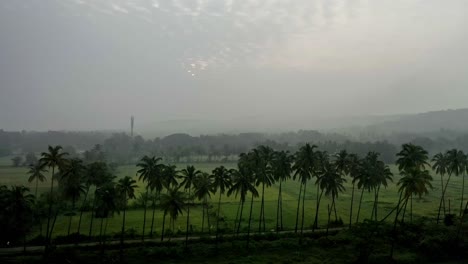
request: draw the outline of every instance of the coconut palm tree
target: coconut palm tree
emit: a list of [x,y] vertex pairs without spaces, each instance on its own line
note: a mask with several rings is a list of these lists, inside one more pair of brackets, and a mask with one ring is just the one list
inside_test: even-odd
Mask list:
[[31,182],[36,181],[35,192],[35,197],[38,198],[37,194],[38,186],[38,181],[43,182],[47,179],[46,178],[44,174],[47,171],[41,163],[37,162],[36,164],[31,164],[29,167],[28,175],[29,173],[30,177],[28,178],[28,182]]
[[[434,156],[432,160],[433,164],[432,168],[436,173],[440,175],[441,185],[441,197],[439,205],[437,219],[437,223],[439,223],[440,218],[440,214],[443,206],[444,214],[445,216],[445,195],[444,180],[444,176],[448,171],[448,165],[449,161],[448,159],[448,155],[443,153],[439,153],[435,155]],[[451,174],[449,174],[449,178],[447,180],[447,184],[450,179]]]
[[362,159],[361,164],[358,168],[357,178],[354,180],[357,182],[357,186],[361,191],[359,202],[358,210],[356,218],[356,223],[360,222],[359,221],[360,214],[362,203],[364,192],[365,191],[369,192],[371,191],[373,187],[373,183],[371,175],[373,168],[371,156],[374,154],[368,153],[364,159]]
[[123,251],[123,245],[125,229],[126,213],[126,209],[128,201],[128,200],[136,198],[135,197],[135,188],[137,188],[136,181],[131,178],[132,177],[126,176],[125,177],[120,179],[117,184],[116,186],[116,190],[118,194],[122,197],[122,206],[123,212],[122,225],[120,243],[120,253],[122,257]]
[[107,184],[97,189],[95,194],[97,198],[96,201],[97,203],[95,215],[96,217],[101,219],[100,226],[100,241],[102,244],[104,243],[105,229],[103,229],[103,223],[106,218],[106,224],[108,218],[112,216],[115,212],[119,212],[118,202],[119,203],[114,181]]
[[265,214],[264,197],[265,187],[270,187],[274,182],[274,178],[272,172],[271,165],[274,153],[273,149],[267,146],[261,145],[250,153],[252,165],[254,169],[256,181],[256,186],[262,186],[261,201],[260,208],[259,223],[259,227],[258,232],[265,231]]
[[315,170],[316,177],[317,193],[316,212],[314,221],[313,226],[313,230],[318,227],[318,217],[321,200],[321,199],[323,195],[324,189],[321,188],[320,184],[321,178],[324,174],[330,162],[328,153],[325,151],[317,151],[317,156],[316,154],[317,162],[317,167]]
[[154,157],[150,157],[145,155],[136,166],[139,168],[137,172],[137,175],[139,175],[139,180],[145,182],[146,182],[146,192],[145,199],[143,204],[144,210],[143,222],[142,235],[142,241],[144,241],[144,237],[146,228],[147,212],[147,199],[149,192],[149,191],[151,184],[150,185],[152,179],[155,178],[155,174],[157,174],[157,159]]
[[[396,234],[396,228],[398,217],[402,210],[405,210],[407,204],[410,197],[417,194],[420,198],[424,194],[428,194],[429,190],[427,189],[432,188],[431,182],[432,178],[427,170],[424,170],[419,167],[401,167],[400,173],[402,177],[398,182],[400,196],[396,211],[393,230],[393,234]],[[393,257],[394,247],[396,240],[393,236],[390,254],[391,259]]]
[[[328,214],[327,235],[328,233],[328,229],[330,222],[330,218],[332,209],[336,206],[335,201],[338,196],[338,194],[343,192],[346,188],[342,185],[346,181],[342,176],[338,169],[340,167],[335,164],[329,163],[324,164],[322,173],[319,179],[318,184],[326,196],[331,197],[332,201],[331,206],[329,206]],[[337,217],[335,213],[335,221],[337,221]]]
[[380,154],[372,152],[368,153],[368,162],[370,162],[370,169],[369,167],[366,169],[370,170],[370,179],[372,188],[374,192],[374,200],[371,218],[377,221],[378,216],[377,212],[378,206],[378,202],[379,194],[381,186],[388,187],[388,181],[393,181],[393,175],[389,167],[382,161],[377,159]]
[[450,175],[453,174],[457,176],[462,176],[462,191],[461,195],[460,212],[460,217],[462,213],[462,212],[464,197],[465,173],[467,169],[467,157],[463,152],[463,151],[455,149],[454,149],[447,151],[448,165],[448,170]]
[[45,250],[47,251],[48,247],[50,243],[50,238],[48,234],[50,233],[50,222],[52,214],[52,202],[54,182],[55,168],[62,169],[67,162],[66,155],[67,157],[68,153],[62,151],[62,147],[58,145],[54,147],[48,145],[48,152],[43,152],[39,161],[43,166],[46,166],[52,169],[51,178],[51,184],[49,196],[50,196],[48,213],[48,217],[46,231],[46,246]]
[[84,181],[84,174],[85,168],[81,160],[77,159],[71,159],[64,169],[60,177],[59,182],[59,190],[60,188],[64,199],[71,202],[71,210],[67,214],[69,217],[68,230],[67,235],[70,235],[71,226],[72,218],[75,214],[75,206],[76,202],[85,191]]
[[291,177],[292,171],[292,164],[294,160],[294,157],[290,155],[288,151],[280,151],[273,154],[272,167],[273,175],[276,182],[279,182],[278,198],[277,205],[276,228],[277,232],[283,229],[283,216],[282,187],[282,183]]
[[154,225],[156,206],[156,200],[159,200],[160,198],[161,193],[164,187],[163,184],[164,179],[163,178],[163,174],[164,164],[158,163],[162,160],[161,158],[157,158],[153,156],[152,158],[151,156],[152,163],[154,166],[153,171],[152,173],[148,175],[147,182],[152,195],[151,195],[147,197],[151,197],[152,205],[152,213],[150,231],[150,237],[154,236],[153,235]]
[[231,187],[231,178],[228,170],[223,166],[220,166],[215,168],[212,172],[212,176],[214,180],[213,182],[213,186],[212,190],[214,194],[219,192],[218,206],[217,210],[216,231],[216,239],[218,240],[219,229],[220,209],[222,195]]
[[402,149],[397,155],[398,158],[396,162],[400,171],[406,170],[419,169],[425,169],[425,166],[429,166],[428,159],[428,152],[421,147],[410,143],[402,145]]
[[295,172],[293,178],[295,181],[296,179],[300,182],[300,186],[298,202],[296,213],[296,220],[295,231],[297,234],[298,227],[299,215],[299,211],[301,199],[302,194],[302,226],[304,221],[304,212],[305,214],[304,206],[306,190],[308,180],[315,176],[315,172],[317,167],[317,154],[315,150],[318,146],[308,144],[304,144],[296,153],[294,158],[294,162],[293,169]]
[[[175,228],[175,222],[177,219],[179,214],[182,214],[185,209],[186,203],[187,198],[184,192],[179,191],[177,186],[167,190],[169,191],[165,194],[162,194],[161,199],[161,208],[164,213],[164,220],[168,213],[170,217],[170,222],[173,232]],[[163,241],[164,237],[164,222],[163,220],[162,234],[161,241]]]
[[18,237],[22,237],[23,239],[24,251],[25,249],[26,235],[31,224],[32,218],[32,209],[34,204],[35,198],[32,194],[29,194],[29,188],[22,186],[13,186],[8,190],[4,185],[0,191],[5,197],[0,197],[2,201],[2,211],[9,219],[14,225],[8,226],[13,229],[6,230],[1,234],[7,238],[11,235]]
[[186,247],[188,246],[188,242],[190,217],[190,207],[192,199],[191,194],[192,187],[195,185],[196,180],[202,172],[200,170],[196,170],[194,166],[187,166],[186,168],[181,171],[181,177],[183,180],[181,184],[188,193],[187,211],[186,230]]
[[235,194],[235,197],[239,196],[240,200],[240,214],[238,218],[236,235],[238,235],[240,231],[241,224],[244,205],[246,196],[250,192],[258,195],[258,191],[256,189],[254,181],[253,174],[247,166],[242,162],[238,162],[238,169],[231,169],[230,174],[232,178],[232,184],[227,193],[228,196]]
[[354,197],[355,189],[356,182],[358,181],[361,170],[362,163],[357,154],[349,154],[348,157],[348,164],[347,169],[352,181],[352,191],[350,209],[349,222],[349,226],[351,229],[352,222]]
[[205,220],[205,211],[206,213],[207,220],[208,226],[208,231],[210,234],[210,225],[208,207],[208,200],[211,196],[212,191],[213,187],[213,177],[209,174],[204,172],[200,174],[199,175],[195,181],[195,188],[194,193],[195,197],[201,201],[202,201],[203,206],[202,227],[201,232],[203,233],[204,232]]

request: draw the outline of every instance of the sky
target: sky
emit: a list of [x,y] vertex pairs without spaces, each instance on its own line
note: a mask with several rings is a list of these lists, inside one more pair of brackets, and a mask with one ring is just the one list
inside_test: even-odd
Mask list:
[[175,120],[198,120],[243,123],[254,126],[266,121],[286,124],[288,120],[306,121],[349,116],[401,114],[468,107],[468,1],[463,0],[157,0],[0,0],[0,130],[85,130],[122,129],[128,127],[130,115],[134,115],[138,125],[151,127],[153,123]]

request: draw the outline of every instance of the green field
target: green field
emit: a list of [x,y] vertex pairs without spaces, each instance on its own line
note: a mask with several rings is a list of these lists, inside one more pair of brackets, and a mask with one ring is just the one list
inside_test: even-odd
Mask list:
[[[428,195],[413,201],[414,217],[425,216],[434,218],[437,214],[440,194],[440,176],[434,174],[433,188]],[[283,198],[284,224],[286,229],[293,229],[295,224],[296,212],[299,187],[299,183],[291,180],[283,184]],[[1,158],[0,163],[0,185],[24,185],[31,188],[31,192],[34,193],[35,183],[28,183],[27,168],[12,168],[8,158]],[[399,178],[396,167],[391,166],[394,176],[394,183],[390,183],[388,188],[381,190],[379,198],[379,208],[378,213],[380,218],[384,217],[390,210],[396,206],[398,195],[396,183]],[[273,230],[276,225],[276,210],[278,191],[279,186],[275,185],[265,190],[265,208],[267,230]],[[239,201],[235,196],[227,197],[222,197],[221,214],[225,216],[225,226],[233,228]],[[316,188],[313,182],[309,182],[307,189],[305,211],[305,227],[309,228],[312,224],[315,213],[316,199]],[[447,192],[447,199],[450,199],[452,212],[458,213],[460,204],[461,184],[461,177],[453,176]],[[349,178],[345,192],[340,195],[337,201],[338,214],[343,220],[345,224],[349,222],[349,210],[351,198],[351,184]],[[141,235],[143,219],[143,209],[134,209],[127,212],[126,229],[133,229]],[[364,193],[360,220],[370,217],[373,200],[373,194]],[[190,220],[194,231],[200,231],[202,218],[201,206],[195,206],[191,211]],[[112,234],[120,231],[122,218],[122,214],[116,214],[108,220],[107,233]],[[68,217],[60,216],[57,221],[54,231],[55,236],[67,234]],[[327,206],[330,202],[329,198],[323,197],[319,214],[319,226],[325,226],[327,219]],[[137,180],[135,166],[123,166],[118,168],[118,177],[131,176]],[[236,164],[204,163],[194,165],[200,170],[209,172],[217,166],[223,165],[231,169]],[[252,230],[258,230],[258,219],[260,204],[260,197],[254,200]],[[185,231],[186,217],[185,213],[176,220],[175,230]],[[162,220],[162,211],[156,210],[155,231],[160,235]],[[81,232],[87,234],[89,229],[90,213],[84,213]],[[243,220],[246,226],[250,207],[250,197],[248,197],[244,210]],[[39,183],[38,193],[46,191],[50,188],[50,182]],[[356,216],[360,191],[356,190],[353,216]],[[93,225],[93,234],[98,234],[100,220],[96,219]],[[216,208],[218,198],[217,194],[212,196],[210,205],[214,206],[213,213]],[[146,229],[145,233],[149,232],[151,220],[151,212],[148,212]],[[72,232],[76,230],[78,217],[73,217]],[[144,189],[144,184],[138,181],[139,193]],[[188,164],[176,164],[179,170],[183,168]],[[37,235],[39,231],[37,229],[31,236]],[[167,219],[165,228],[169,228],[169,223]],[[214,227],[214,217],[210,226]]]

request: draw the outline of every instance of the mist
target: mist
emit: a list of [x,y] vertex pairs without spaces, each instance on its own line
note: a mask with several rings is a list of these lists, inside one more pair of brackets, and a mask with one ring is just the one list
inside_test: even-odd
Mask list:
[[288,130],[340,126],[339,121],[351,116],[386,115],[423,112],[433,110],[463,108],[467,106],[468,46],[468,2],[464,0],[443,1],[437,0],[411,1],[263,0],[197,0],[160,1],[138,0],[2,0],[0,4],[0,129],[15,130],[90,130],[127,129],[131,114],[137,118],[137,131],[172,122],[187,122],[186,129],[203,132],[203,124],[224,124],[231,123],[231,127],[219,125],[219,129],[256,130],[277,129]]

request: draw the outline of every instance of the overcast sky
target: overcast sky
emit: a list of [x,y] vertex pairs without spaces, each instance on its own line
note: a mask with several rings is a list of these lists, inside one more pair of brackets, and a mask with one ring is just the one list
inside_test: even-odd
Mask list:
[[122,129],[128,126],[130,115],[134,114],[139,124],[168,120],[221,120],[257,118],[284,120],[296,117],[330,117],[354,115],[410,113],[451,108],[462,108],[468,106],[468,0],[168,0],[0,0],[0,129],[13,130],[23,129],[32,130],[62,129],[76,130]]

